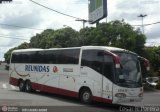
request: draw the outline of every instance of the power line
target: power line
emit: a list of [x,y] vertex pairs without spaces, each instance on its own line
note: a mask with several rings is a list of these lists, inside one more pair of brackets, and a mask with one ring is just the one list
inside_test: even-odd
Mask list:
[[5,26],[14,27],[27,29],[38,30],[43,30],[45,29],[32,28],[23,26],[13,25],[8,24],[0,23],[0,25]]
[[61,12],[50,8],[39,3],[32,0],[29,0],[32,2],[40,6],[55,12],[63,15],[66,16],[76,19],[81,19],[82,21],[82,18],[80,18],[67,14]]
[[155,24],[159,24],[160,22],[154,22],[156,23],[146,24],[146,26],[147,26]]
[[[144,24],[143,26],[147,26],[157,24],[159,24],[160,22],[156,22],[154,23]],[[134,26],[141,26],[143,25],[131,25]]]
[[26,37],[26,36],[14,35],[8,35],[0,34],[0,36],[4,36],[7,37],[5,36],[9,37],[7,36],[12,37]]
[[0,38],[8,38],[13,39],[24,40],[28,40],[30,39],[25,39],[12,37],[2,36],[0,36]]

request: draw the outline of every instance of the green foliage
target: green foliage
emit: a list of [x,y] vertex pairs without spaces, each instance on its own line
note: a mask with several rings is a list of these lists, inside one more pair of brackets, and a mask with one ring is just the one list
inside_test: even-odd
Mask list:
[[69,27],[61,29],[60,29],[56,31],[55,32],[53,36],[52,37],[52,41],[53,47],[74,47],[78,46],[78,32]]
[[9,49],[9,51],[8,51],[4,54],[5,62],[9,63],[10,60],[11,52],[16,49],[18,48],[16,47],[14,48]]
[[123,21],[114,21],[107,23],[103,23],[99,24],[96,28],[87,28],[89,27],[80,30],[79,34],[80,42],[80,46],[83,45],[90,45],[107,46],[111,46],[123,48],[129,50],[136,52],[141,55],[143,55],[143,51],[146,38],[142,33],[137,30],[134,30],[132,26],[126,23],[122,20]]
[[156,89],[159,89],[160,91],[160,80],[156,86]]
[[32,37],[30,43],[30,47],[35,48],[43,48],[43,49],[55,47],[69,47],[78,46],[78,32],[69,27],[65,27],[67,28],[60,29],[55,31],[50,29],[45,30],[45,31],[40,34],[35,35],[37,36]]
[[29,44],[31,48],[41,48],[45,49],[46,48],[50,48],[52,45],[53,47],[52,42],[52,38],[54,34],[54,30],[48,29],[44,31],[40,34],[37,34],[37,35],[31,38],[30,43],[31,44]]
[[160,76],[160,47],[152,47],[148,48],[145,48],[145,50],[144,54],[147,59],[150,60],[151,66],[152,76],[154,74],[156,76]]

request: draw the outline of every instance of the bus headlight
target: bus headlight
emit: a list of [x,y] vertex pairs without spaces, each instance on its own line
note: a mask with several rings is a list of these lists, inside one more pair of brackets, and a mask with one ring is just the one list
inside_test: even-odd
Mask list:
[[116,92],[115,97],[121,98],[125,98],[126,96],[126,94],[124,93],[117,93]]

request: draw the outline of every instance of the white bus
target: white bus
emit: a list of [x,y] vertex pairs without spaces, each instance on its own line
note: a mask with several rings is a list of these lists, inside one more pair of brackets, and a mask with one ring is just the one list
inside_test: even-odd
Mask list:
[[9,84],[19,87],[20,91],[30,92],[35,90],[63,95],[79,98],[82,102],[87,103],[94,101],[110,103],[117,104],[124,102],[142,101],[143,97],[142,79],[140,63],[138,59],[138,55],[134,53],[127,50],[122,49],[113,47],[97,46],[84,46],[82,47],[64,48],[42,49],[29,49],[17,50],[13,51],[11,58],[10,65],[10,69],[9,73],[10,79]]

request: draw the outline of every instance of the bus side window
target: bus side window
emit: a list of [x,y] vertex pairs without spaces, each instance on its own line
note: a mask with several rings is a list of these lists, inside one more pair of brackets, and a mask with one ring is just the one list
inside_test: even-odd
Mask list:
[[12,54],[11,63],[16,63],[17,61],[17,54],[15,53]]
[[114,72],[114,64],[113,57],[109,55],[105,54],[104,57],[104,66],[103,70],[104,76],[111,80],[112,81],[113,80]]
[[91,68],[101,74],[102,74],[103,64],[103,56],[98,54],[102,54],[98,52],[104,52],[101,50],[83,50],[82,57],[81,66],[86,66]]

